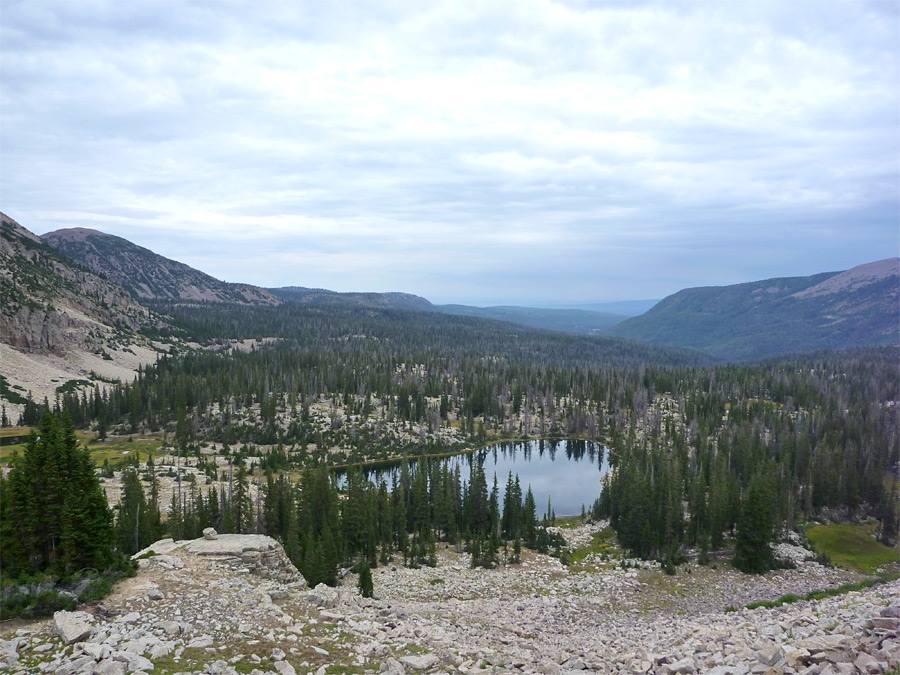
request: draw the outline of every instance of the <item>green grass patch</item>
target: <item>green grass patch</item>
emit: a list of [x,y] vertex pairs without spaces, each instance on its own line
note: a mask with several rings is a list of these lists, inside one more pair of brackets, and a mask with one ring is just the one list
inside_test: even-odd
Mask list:
[[872,574],[879,568],[892,563],[898,563],[898,549],[884,546],[874,538],[879,524],[873,522],[860,524],[818,524],[807,528],[805,533],[819,553],[825,553],[836,566],[866,574]]
[[755,609],[760,607],[771,608],[793,603],[802,600],[817,600],[841,595],[851,592],[859,591],[896,580],[900,575],[896,574],[891,574],[884,576],[864,579],[858,582],[844,584],[837,587],[813,591],[801,596],[792,593],[784,595],[775,600],[754,602],[746,605],[746,609]]
[[576,566],[582,564],[587,557],[592,554],[606,554],[611,557],[618,556],[621,552],[617,544],[614,531],[610,528],[604,528],[604,529],[594,533],[591,541],[588,546],[578,548],[574,550],[569,554],[568,558],[570,566]]

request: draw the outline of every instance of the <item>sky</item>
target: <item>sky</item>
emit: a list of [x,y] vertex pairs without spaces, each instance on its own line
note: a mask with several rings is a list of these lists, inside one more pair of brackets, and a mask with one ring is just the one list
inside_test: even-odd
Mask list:
[[613,1],[547,0],[416,2],[400,0],[242,2],[238,0],[5,0],[0,7],[0,209],[38,234],[70,226],[110,232],[223,279],[271,287],[297,285],[344,291],[405,291],[442,303],[560,305],[663,297],[682,288],[833,271],[897,255],[900,248],[900,2],[896,0]]

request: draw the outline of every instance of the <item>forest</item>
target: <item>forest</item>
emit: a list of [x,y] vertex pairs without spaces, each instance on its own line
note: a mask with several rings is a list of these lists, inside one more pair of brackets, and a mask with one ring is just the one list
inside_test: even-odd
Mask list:
[[[622,546],[633,555],[677,566],[687,551],[733,551],[735,565],[748,572],[762,572],[774,565],[767,543],[813,518],[877,517],[883,542],[897,541],[899,353],[896,345],[797,355],[739,365],[717,362],[699,352],[655,347],[614,339],[558,334],[497,322],[435,314],[341,307],[299,306],[161,305],[155,309],[173,316],[177,334],[201,342],[205,348],[172,353],[143,368],[133,382],[62,392],[55,401],[29,402],[20,422],[27,425],[61,424],[105,434],[163,433],[174,456],[205,461],[202,449],[213,444],[229,463],[228,475],[207,465],[211,486],[205,493],[189,482],[171,504],[159,504],[153,461],[123,468],[124,492],[113,521],[115,550],[129,555],[161,536],[195,537],[209,524],[224,532],[265,532],[277,538],[307,578],[335,584],[340,567],[382,564],[397,552],[408,565],[430,564],[438,541],[467,548],[475,566],[517,561],[523,546],[566,556],[536,513],[533,499],[511,474],[506,485],[488,486],[478,470],[467,484],[428,460],[407,467],[393,484],[374,484],[352,467],[341,489],[328,469],[390,459],[424,457],[477,448],[491,442],[531,438],[582,438],[607,445],[612,470],[588,516],[609,519]],[[6,482],[12,487],[30,460],[16,462]],[[257,504],[250,503],[249,481],[259,485]]]

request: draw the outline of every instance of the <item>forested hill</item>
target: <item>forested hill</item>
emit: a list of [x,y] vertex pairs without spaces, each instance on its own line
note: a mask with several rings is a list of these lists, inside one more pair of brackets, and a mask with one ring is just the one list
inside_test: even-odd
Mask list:
[[224,282],[182,263],[169,259],[120,237],[85,228],[69,228],[43,234],[42,239],[63,254],[122,286],[139,300],[171,299],[182,300],[274,305],[280,302],[265,290],[251,285]]
[[449,305],[435,305],[434,309],[443,313],[467,316],[473,316],[510,322],[544,329],[583,334],[596,334],[609,328],[624,320],[625,316],[603,312],[580,309],[560,309],[506,306],[477,307],[465,305],[451,304]]
[[609,329],[608,334],[650,343],[692,347],[729,360],[748,360],[783,353],[827,349],[840,349],[863,345],[897,343],[900,339],[900,259],[892,258],[840,271],[806,277],[778,278],[729,286],[685,289],[665,298],[645,314],[625,321]]
[[338,305],[348,307],[361,307],[387,309],[399,309],[425,311],[434,311],[434,306],[426,299],[412,294],[397,292],[337,292],[324,289],[317,289],[293,286],[267,289],[272,295],[283,301],[301,304],[321,304]]

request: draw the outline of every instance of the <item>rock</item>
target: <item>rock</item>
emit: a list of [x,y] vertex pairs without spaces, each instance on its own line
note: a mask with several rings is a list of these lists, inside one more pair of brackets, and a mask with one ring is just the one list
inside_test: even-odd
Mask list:
[[276,671],[281,675],[296,675],[296,671],[294,667],[287,661],[281,660],[283,661],[277,661],[273,666]]
[[584,661],[580,657],[575,657],[568,660],[561,665],[565,670],[576,671],[585,670],[586,668]]
[[56,675],[72,675],[80,671],[85,668],[93,669],[94,661],[92,657],[84,655],[68,662],[56,669]]
[[212,646],[214,642],[212,636],[201,636],[194,639],[187,644],[187,648],[204,648]]
[[276,661],[281,661],[285,659],[286,655],[282,649],[278,648],[274,648],[271,655],[272,659]]
[[808,663],[810,654],[808,650],[804,649],[794,649],[785,653],[785,659],[788,665],[795,670],[799,670],[805,667]]
[[138,612],[131,612],[123,616],[118,619],[118,622],[130,625],[137,623],[140,620],[141,616]]
[[85,612],[77,612],[59,611],[54,614],[53,619],[54,629],[57,635],[61,637],[66,644],[72,644],[85,639],[91,634],[90,615]]
[[215,529],[211,527],[207,527],[202,531],[202,535],[204,539],[210,541],[218,539],[218,534]]
[[673,675],[689,675],[696,672],[696,667],[692,658],[686,657],[674,663],[665,665],[663,668],[664,671]]
[[147,595],[149,600],[156,601],[165,599],[163,594],[158,587],[154,587],[149,590]]
[[181,627],[179,623],[175,621],[169,621],[167,622],[163,622],[157,626],[164,631],[167,636],[173,637],[178,636],[181,632]]
[[326,611],[321,611],[319,614],[319,618],[323,621],[333,623],[337,623],[345,620],[345,616],[339,613]]
[[775,644],[768,644],[756,652],[756,656],[759,662],[771,667],[774,666],[783,658],[784,654],[782,648]]
[[405,656],[400,658],[400,663],[407,667],[419,670],[425,670],[435,665],[439,660],[437,656],[433,654],[423,654],[419,655],[415,655]]
[[885,608],[880,611],[880,616],[890,618],[900,618],[900,605],[892,605]]
[[329,656],[329,652],[328,651],[317,646],[313,645],[312,648],[318,655],[323,656]]
[[148,659],[140,655],[129,653],[131,652],[118,652],[112,657],[118,661],[124,661],[128,672],[133,673],[139,671],[149,671],[153,669],[153,663]]
[[320,582],[315,588],[310,590],[306,596],[306,601],[319,607],[331,608],[337,604],[338,594],[336,590]]
[[94,675],[125,675],[126,671],[126,664],[121,661],[117,661],[111,658],[107,658],[96,665],[93,670]]
[[406,671],[404,666],[394,658],[388,658],[382,662],[379,668],[379,672],[389,675],[406,675]]
[[558,675],[560,672],[560,665],[548,659],[544,659],[539,662],[537,668],[538,672],[547,675]]

